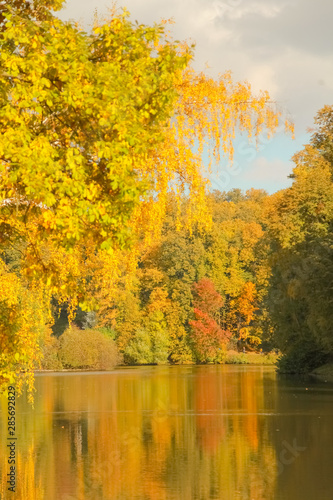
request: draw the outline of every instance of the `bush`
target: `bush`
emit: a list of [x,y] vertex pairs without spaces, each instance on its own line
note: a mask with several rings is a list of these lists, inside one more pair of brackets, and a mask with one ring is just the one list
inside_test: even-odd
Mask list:
[[278,364],[278,371],[282,373],[298,373],[296,374],[308,373],[320,366],[324,365],[330,359],[330,355],[326,352],[325,352],[312,342],[307,342],[299,343],[294,346],[279,359]]
[[121,361],[114,341],[106,336],[100,331],[92,329],[81,330],[76,327],[70,327],[64,332],[59,341],[60,346],[58,356],[64,368],[96,369],[101,370],[107,370],[111,369]]
[[267,354],[261,353],[252,353],[254,352],[241,353],[234,351],[229,351],[225,360],[225,364],[237,364],[260,365],[275,365],[278,359],[278,355],[273,352]]
[[100,332],[105,336],[110,339],[115,340],[117,332],[111,328],[109,327],[99,327],[98,330]]
[[126,363],[131,364],[152,364],[154,356],[152,350],[152,345],[151,338],[148,332],[142,328],[137,330],[134,337],[130,340],[124,351]]
[[52,336],[52,340],[47,343],[42,347],[42,351],[43,357],[41,361],[41,368],[45,370],[53,370],[57,371],[63,369],[62,364],[58,356],[59,342],[57,338],[53,337]]
[[58,357],[59,343],[58,339],[52,334],[52,329],[46,325],[40,337],[39,342],[39,346],[42,354],[41,361],[36,367],[36,369],[51,370],[62,370],[62,365]]
[[179,364],[194,364],[194,355],[189,345],[188,346],[185,330],[183,336],[180,336],[172,341],[172,351],[169,358],[172,363]]
[[169,339],[165,330],[157,327],[154,331],[153,328],[142,328],[137,330],[134,337],[129,342],[124,351],[125,359],[128,364],[168,364],[168,355]]
[[248,360],[246,354],[242,353],[234,352],[230,353],[227,353],[227,355],[225,361],[226,364],[248,364]]

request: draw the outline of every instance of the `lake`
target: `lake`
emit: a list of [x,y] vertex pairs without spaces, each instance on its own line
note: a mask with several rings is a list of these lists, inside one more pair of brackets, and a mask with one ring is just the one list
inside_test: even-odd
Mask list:
[[16,401],[16,493],[7,490],[8,459],[6,398],[2,395],[0,460],[1,500],[273,500],[333,500],[333,384],[276,375],[273,367],[225,365],[189,366],[120,367],[112,372],[48,373],[36,375],[35,408],[31,409],[24,395]]

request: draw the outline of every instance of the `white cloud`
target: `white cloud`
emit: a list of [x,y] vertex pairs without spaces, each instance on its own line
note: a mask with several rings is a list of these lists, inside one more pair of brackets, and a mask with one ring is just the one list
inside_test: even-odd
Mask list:
[[243,178],[254,182],[261,181],[265,183],[268,181],[272,183],[276,183],[278,184],[286,182],[286,178],[292,173],[293,163],[280,160],[281,159],[277,158],[270,160],[265,157],[261,156],[255,159],[252,164],[250,169],[246,172],[243,173]]
[[270,66],[266,64],[258,64],[253,67],[249,68],[248,77],[252,89],[254,93],[265,90],[269,89],[269,93],[272,95],[276,95],[279,91],[279,87],[277,81],[277,75],[274,67]]
[[228,0],[224,1],[218,0],[214,0],[214,1],[208,10],[210,13],[210,20],[215,20],[215,18],[237,20],[246,17],[249,15],[258,15],[267,18],[271,18],[277,16],[282,9],[282,5],[269,5],[256,1],[247,1],[245,4],[244,0]]

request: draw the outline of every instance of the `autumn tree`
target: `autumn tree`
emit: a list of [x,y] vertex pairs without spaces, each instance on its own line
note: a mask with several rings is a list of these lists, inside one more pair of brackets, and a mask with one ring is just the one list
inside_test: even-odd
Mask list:
[[[163,32],[161,27],[133,26],[125,14],[113,17],[110,22],[93,28],[89,36],[72,23],[65,23],[53,16],[37,23],[14,12],[7,15],[8,22],[2,37],[1,100],[1,157],[2,161],[1,196],[5,200],[10,223],[7,231],[13,238],[16,233],[24,232],[25,225],[29,220],[38,219],[38,240],[53,235],[66,246],[72,246],[85,235],[106,246],[125,243],[128,235],[127,224],[135,205],[149,186],[147,178],[140,182],[140,170],[144,172],[148,154],[162,138],[161,127],[170,116],[176,96],[173,84],[177,74],[186,64],[190,53],[178,56],[175,45],[162,40]],[[10,40],[17,48],[12,51]]]
[[[211,228],[203,233],[195,223],[190,230],[177,231],[177,218],[181,224],[186,225],[187,209],[189,201],[186,195],[182,197],[179,216],[175,195],[168,195],[166,216],[163,225],[161,238],[151,243],[139,257],[138,268],[134,273],[136,279],[128,305],[126,318],[132,318],[130,323],[124,320],[121,287],[114,303],[114,322],[116,330],[119,331],[118,344],[122,350],[126,348],[127,342],[131,342],[131,351],[135,345],[140,346],[141,359],[153,359],[150,354],[153,343],[146,328],[152,305],[154,308],[154,315],[160,315],[161,324],[166,325],[164,330],[165,342],[168,347],[168,361],[176,363],[187,363],[199,358],[194,349],[192,321],[200,319],[193,309],[195,287],[204,279],[209,281],[223,301],[223,307],[219,307],[219,317],[201,318],[200,324],[207,334],[202,333],[202,342],[208,339],[207,332],[213,330],[216,322],[223,331],[230,331],[234,343],[242,339],[249,347],[256,348],[263,338],[267,338],[268,321],[266,308],[262,300],[267,292],[269,269],[266,255],[268,243],[263,240],[264,232],[264,201],[268,195],[261,191],[251,190],[246,193],[225,193],[212,193],[207,196],[207,203],[213,219]],[[137,312],[141,310],[139,322]],[[204,325],[208,320],[212,323]]]
[[[36,287],[45,292],[45,304],[56,293],[64,301],[71,295],[72,307],[80,293],[82,306],[93,303],[93,282],[100,294],[105,295],[100,277],[93,281],[96,259],[107,261],[101,254],[107,249],[110,262],[135,266],[141,248],[159,235],[166,211],[167,195],[170,190],[175,192],[178,205],[186,189],[190,192],[185,224],[190,229],[196,222],[208,227],[210,219],[205,200],[205,175],[202,158],[205,146],[209,147],[211,160],[219,161],[221,154],[233,157],[232,141],[236,128],[256,138],[264,128],[273,134],[281,117],[270,104],[268,92],[253,97],[250,85],[233,82],[228,72],[215,80],[201,73],[197,74],[189,65],[192,49],[185,44],[174,43],[167,37],[163,24],[152,27],[131,23],[126,12],[114,12],[107,22],[96,23],[88,34],[73,22],[63,22],[50,12],[62,6],[61,0],[35,0],[25,11],[17,2],[2,2],[4,18],[1,37],[0,100],[1,139],[0,146],[0,222],[2,251],[6,253],[9,248],[20,248],[20,269],[27,288]],[[2,380],[11,380],[16,368],[15,356],[20,354],[3,328],[8,356],[1,361]],[[39,344],[32,339],[23,355],[29,360]],[[132,252],[120,253],[132,243],[136,244]],[[20,367],[29,372],[33,365],[28,362]],[[85,304],[86,284],[92,289]]]
[[[109,22],[95,26],[89,35],[73,23],[61,21],[52,15],[49,9],[57,4],[40,1],[38,5],[45,10],[43,16],[24,15],[15,4],[5,4],[5,22],[1,40],[1,85],[0,210],[1,244],[5,253],[12,247],[21,247],[20,271],[28,278],[26,287],[46,287],[46,294],[57,293],[63,294],[67,284],[59,282],[59,271],[67,265],[67,273],[71,271],[73,256],[77,257],[75,267],[84,267],[86,246],[93,240],[94,245],[114,249],[129,244],[128,222],[135,207],[150,186],[149,177],[143,176],[148,154],[163,139],[163,128],[171,114],[176,96],[174,84],[178,74],[186,65],[190,54],[188,48],[181,51],[164,37],[162,26],[149,27],[131,24],[126,14],[115,14]],[[3,326],[3,337],[1,367],[3,380],[11,379],[22,353],[28,360],[37,346],[33,340],[19,351]],[[31,370],[32,364],[28,362],[21,368]]]
[[226,345],[231,333],[222,329],[220,325],[221,311],[223,304],[222,297],[216,291],[213,283],[208,278],[204,278],[197,282],[193,286],[195,296],[194,301],[194,311],[195,319],[189,322],[192,328],[192,337],[194,345],[194,349],[198,360],[202,362],[213,361],[222,361],[226,349]]
[[0,31],[6,29],[7,19],[7,15],[14,12],[22,17],[29,19],[35,19],[39,20],[44,19],[48,17],[50,8],[55,11],[59,10],[62,4],[64,0],[12,0],[8,1],[4,0],[0,0]]
[[308,371],[325,362],[333,354],[332,331],[332,253],[333,189],[331,165],[329,161],[330,153],[330,143],[331,115],[327,106],[316,115],[320,118],[320,125],[309,144],[300,152],[294,156],[293,186],[274,195],[268,208],[270,234],[272,238],[271,248],[272,276],[269,297],[269,310],[274,323],[276,341],[284,354],[282,368],[289,371]]
[[[164,220],[169,192],[174,192],[178,205],[177,229],[181,228],[180,207],[182,197],[188,190],[189,194],[184,225],[190,230],[197,223],[203,229],[211,226],[211,215],[207,206],[207,188],[209,184],[207,176],[214,162],[219,163],[223,155],[232,163],[234,151],[233,140],[237,130],[247,135],[255,144],[261,132],[265,129],[269,136],[274,133],[282,115],[272,104],[268,92],[262,92],[257,96],[252,94],[250,84],[232,81],[230,71],[214,79],[202,73],[196,73],[189,64],[176,83],[178,97],[165,140],[149,159],[147,169],[154,172],[154,188],[149,199],[138,206],[135,214],[134,223],[146,233],[148,243],[160,234],[161,224],[155,224],[155,220]],[[285,122],[285,130],[293,132],[293,126],[287,118]],[[207,150],[209,157],[208,167],[205,159]]]
[[326,105],[321,109],[318,112],[315,117],[315,128],[311,129],[313,133],[311,139],[312,144],[322,155],[331,165],[333,170],[333,106]]
[[265,229],[264,204],[268,194],[260,190],[250,190],[243,194],[240,190],[233,190],[227,193],[214,192],[209,195],[208,200],[213,219],[212,229],[208,232],[205,238],[205,246],[210,269],[207,275],[213,282],[224,301],[221,322],[223,328],[232,332],[233,341],[243,340],[251,347],[256,347],[262,338],[263,330],[262,320],[265,315],[263,298],[267,292],[268,279],[270,270],[266,255],[268,246],[264,242]]

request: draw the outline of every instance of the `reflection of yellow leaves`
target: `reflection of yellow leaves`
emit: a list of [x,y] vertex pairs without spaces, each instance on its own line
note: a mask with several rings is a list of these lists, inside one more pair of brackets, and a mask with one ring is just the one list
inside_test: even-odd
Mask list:
[[155,409],[154,408],[152,419],[153,417],[153,421],[158,423],[165,422],[168,417],[168,410],[166,405],[163,401],[159,400]]

